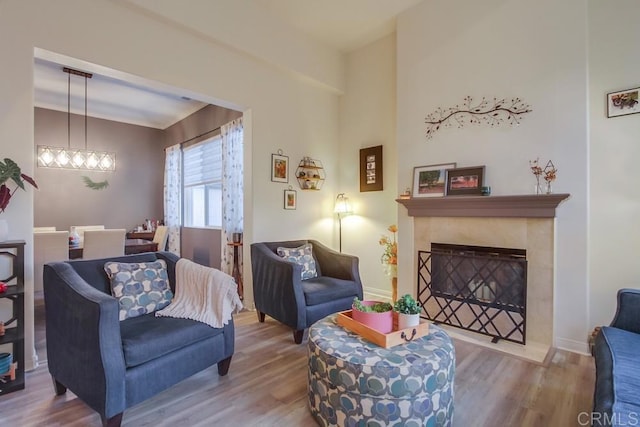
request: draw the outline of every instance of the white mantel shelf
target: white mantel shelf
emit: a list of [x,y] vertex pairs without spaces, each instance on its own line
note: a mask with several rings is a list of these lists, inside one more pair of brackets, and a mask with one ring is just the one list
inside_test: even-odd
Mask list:
[[556,217],[556,208],[561,202],[570,197],[569,193],[544,195],[518,195],[496,196],[455,196],[396,199],[396,201],[407,208],[409,216],[418,217],[472,217],[551,218]]

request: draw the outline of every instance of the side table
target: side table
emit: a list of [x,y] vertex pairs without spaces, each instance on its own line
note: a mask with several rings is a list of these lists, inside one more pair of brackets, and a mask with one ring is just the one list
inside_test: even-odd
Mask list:
[[233,263],[232,276],[236,282],[238,287],[238,293],[241,300],[243,300],[243,289],[242,274],[239,267],[240,251],[243,245],[242,242],[230,242],[226,244],[233,247]]
[[430,335],[387,349],[380,347],[345,329],[336,323],[334,314],[314,323],[309,329],[308,350],[309,363],[308,380],[308,400],[311,413],[320,426],[350,426],[355,425],[378,426],[432,426],[449,427],[453,424],[455,351],[450,337],[437,325],[430,325]]

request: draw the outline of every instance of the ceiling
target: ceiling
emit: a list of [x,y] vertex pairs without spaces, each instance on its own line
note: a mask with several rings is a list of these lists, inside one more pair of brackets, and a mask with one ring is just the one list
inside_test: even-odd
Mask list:
[[[83,77],[72,75],[70,91],[68,85],[69,74],[62,71],[63,66],[93,73],[93,77],[87,80],[87,116],[161,129],[165,129],[208,104],[182,96],[175,90],[95,65],[42,51],[34,61],[34,106],[66,112],[69,107],[72,113],[84,115],[85,101],[85,82]],[[261,7],[268,9],[293,27],[322,43],[346,53],[364,46],[395,31],[395,17],[404,10],[423,0],[251,0]],[[67,98],[70,93],[70,104]]]

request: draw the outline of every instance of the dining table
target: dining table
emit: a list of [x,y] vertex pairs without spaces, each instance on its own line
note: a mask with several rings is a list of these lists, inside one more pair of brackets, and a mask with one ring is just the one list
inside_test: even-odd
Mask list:
[[[125,239],[124,255],[126,255],[157,251],[158,244],[150,240],[144,239],[137,238],[133,239]],[[69,259],[77,259],[82,258],[83,254],[83,246],[73,247],[69,246]]]

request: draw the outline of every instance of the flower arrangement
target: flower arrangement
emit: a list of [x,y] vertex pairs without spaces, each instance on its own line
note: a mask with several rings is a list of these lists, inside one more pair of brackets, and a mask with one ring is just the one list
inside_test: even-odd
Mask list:
[[380,261],[384,264],[397,264],[397,244],[395,235],[398,230],[396,225],[390,225],[387,230],[392,233],[392,237],[390,238],[384,235],[379,239],[379,244],[384,247],[384,251]]
[[[0,161],[0,212],[4,212],[10,201],[12,196],[18,188],[25,190],[25,181],[37,189],[38,187],[34,179],[26,174],[21,173],[20,167],[12,160],[6,157],[4,161]],[[16,187],[11,191],[5,183],[10,179],[15,183]]]
[[557,169],[550,159],[542,172],[544,172],[544,180],[548,183],[552,182],[556,179]]
[[396,271],[397,267],[397,247],[396,234],[398,230],[397,225],[390,225],[387,230],[392,233],[391,237],[384,235],[380,238],[379,243],[384,249],[381,259],[383,266],[386,266],[388,271],[390,275],[395,276],[394,272]]

